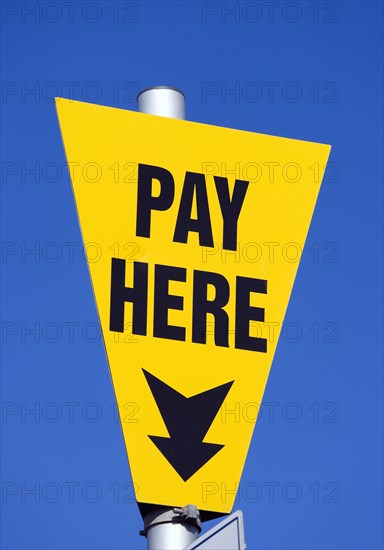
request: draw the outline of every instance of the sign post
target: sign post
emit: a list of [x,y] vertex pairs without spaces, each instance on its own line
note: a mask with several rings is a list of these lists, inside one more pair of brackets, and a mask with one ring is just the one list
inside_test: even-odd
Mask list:
[[[182,550],[195,540],[201,530],[200,513],[193,504],[182,508],[174,508],[157,506],[152,508],[148,506],[144,519],[144,529],[140,533],[147,537],[147,550]],[[183,93],[175,88],[160,86],[143,90],[138,96],[137,100],[138,112],[179,119],[185,119],[185,97]]]

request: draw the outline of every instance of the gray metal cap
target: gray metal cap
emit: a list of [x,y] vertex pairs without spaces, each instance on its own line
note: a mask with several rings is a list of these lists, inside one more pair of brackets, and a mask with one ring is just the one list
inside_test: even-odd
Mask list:
[[175,87],[165,86],[154,86],[156,87],[146,88],[140,92],[137,97],[137,103],[138,111],[144,113],[178,119],[185,119],[185,97],[184,93]]

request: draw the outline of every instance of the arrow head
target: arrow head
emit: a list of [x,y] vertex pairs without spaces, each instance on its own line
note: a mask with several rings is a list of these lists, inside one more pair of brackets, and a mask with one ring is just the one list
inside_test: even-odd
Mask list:
[[192,476],[220,450],[224,447],[224,445],[199,442],[193,442],[189,440],[182,441],[169,438],[154,436],[149,436],[153,442],[164,456],[185,482]]
[[170,436],[170,438],[148,435],[152,441],[185,482],[193,475],[224,447],[224,445],[202,442],[233,383],[232,381],[188,398],[143,369],[143,371]]

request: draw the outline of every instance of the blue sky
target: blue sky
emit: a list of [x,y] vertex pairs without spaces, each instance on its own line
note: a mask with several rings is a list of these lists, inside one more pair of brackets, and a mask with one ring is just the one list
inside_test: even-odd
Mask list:
[[146,544],[138,534],[142,520],[133,498],[132,485],[89,279],[53,100],[54,95],[135,110],[135,95],[146,86],[165,84],[180,87],[186,95],[188,120],[330,144],[333,148],[306,245],[238,493],[236,508],[243,509],[247,547],[251,550],[378,550],[382,548],[382,287],[382,132],[382,3],[373,1],[303,2],[98,1],[64,2],[2,1],[2,365],[2,514],[1,547],[5,550],[140,550]]

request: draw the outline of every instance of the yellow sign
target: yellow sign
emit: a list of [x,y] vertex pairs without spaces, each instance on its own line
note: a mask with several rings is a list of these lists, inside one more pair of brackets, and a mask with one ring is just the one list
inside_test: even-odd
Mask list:
[[227,514],[231,511],[269,372],[331,146],[165,118],[58,98],[57,107],[84,243],[91,252],[88,261],[138,503],[177,506],[194,503],[201,510]]

